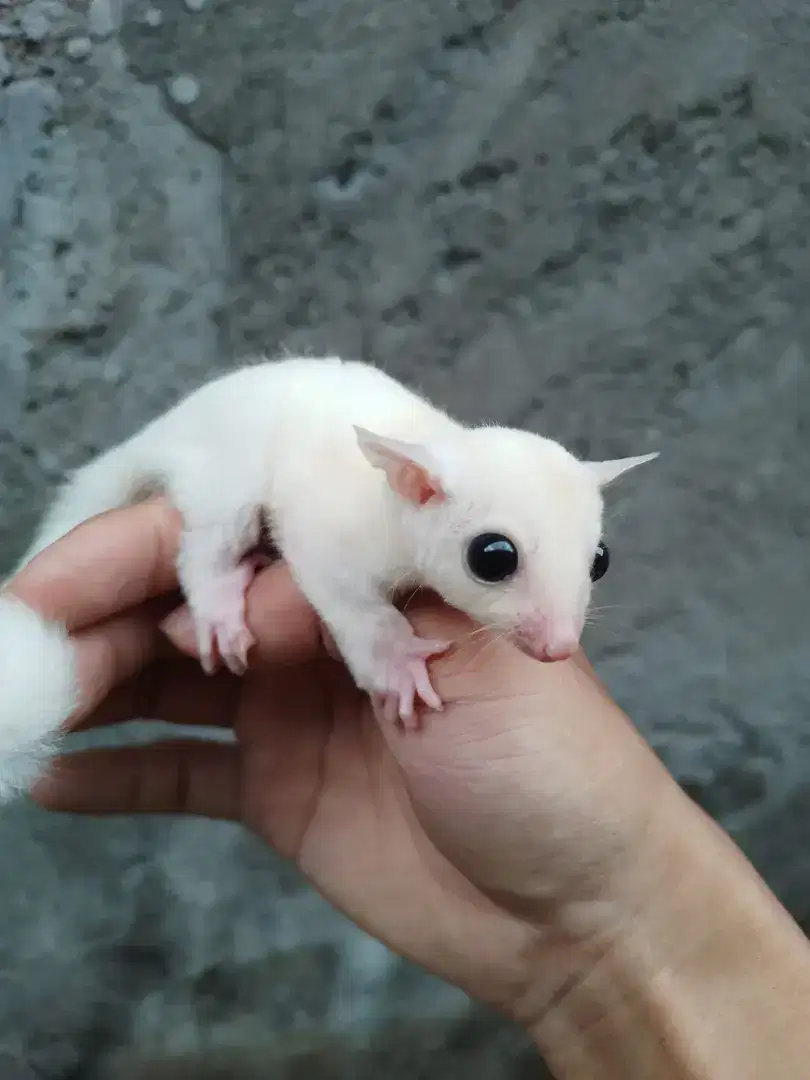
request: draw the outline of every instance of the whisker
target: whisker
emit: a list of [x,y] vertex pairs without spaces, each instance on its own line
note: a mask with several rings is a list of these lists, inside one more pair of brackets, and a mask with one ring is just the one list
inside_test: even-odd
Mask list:
[[471,638],[498,629],[499,627],[497,623],[494,622],[489,624],[484,624],[469,632],[467,636]]
[[504,640],[507,636],[507,632],[504,631],[486,643],[482,649],[475,655],[475,659],[478,663],[489,648]]
[[613,625],[609,623],[602,623],[599,627],[599,638],[608,644],[617,641],[626,641],[626,636],[622,635],[620,631]]
[[472,630],[466,633],[457,640],[457,644],[462,644],[481,636],[499,629],[499,625],[495,623],[491,624],[483,625]]
[[[404,614],[411,603],[419,593],[419,588],[415,587],[411,592],[404,604],[402,610]],[[404,581],[404,577],[400,580]]]

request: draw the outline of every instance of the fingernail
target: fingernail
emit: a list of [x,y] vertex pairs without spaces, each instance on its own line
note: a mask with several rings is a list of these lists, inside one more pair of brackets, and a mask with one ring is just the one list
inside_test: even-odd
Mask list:
[[321,621],[320,626],[321,639],[325,652],[333,659],[340,661],[342,657],[331,632],[325,624]]
[[195,633],[193,620],[188,607],[184,605],[176,609],[165,618],[159,625],[163,633],[178,647],[187,647],[193,643]]
[[64,794],[66,788],[69,788],[69,777],[65,777],[65,772],[69,770],[69,765],[65,768],[64,758],[60,757],[51,762],[48,769],[37,777],[29,789],[29,793],[34,800],[49,803],[59,799],[60,794]]

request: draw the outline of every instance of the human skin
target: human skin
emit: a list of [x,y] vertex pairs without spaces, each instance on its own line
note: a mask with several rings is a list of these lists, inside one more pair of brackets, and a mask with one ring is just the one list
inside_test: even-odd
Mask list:
[[71,731],[143,717],[233,730],[234,744],[178,738],[155,746],[88,750],[62,757],[34,789],[33,796],[45,808],[81,813],[185,813],[241,821],[297,866],[328,900],[389,947],[500,1010],[528,1030],[559,1080],[740,1080],[801,1076],[809,1052],[810,962],[805,938],[727,836],[685,796],[598,680],[584,657],[544,666],[485,634],[432,597],[407,608],[417,633],[456,640],[454,650],[432,663],[432,676],[446,707],[414,733],[380,722],[338,661],[327,655],[316,617],[280,563],[261,571],[248,593],[247,622],[258,643],[246,677],[201,674],[173,566],[179,535],[179,518],[162,499],[93,519],[42,553],[6,586],[44,616],[66,622],[77,644],[82,704],[68,724]]

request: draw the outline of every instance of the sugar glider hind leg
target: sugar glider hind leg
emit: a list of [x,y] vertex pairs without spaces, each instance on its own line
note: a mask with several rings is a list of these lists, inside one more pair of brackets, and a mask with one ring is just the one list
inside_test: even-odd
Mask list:
[[175,438],[171,427],[159,420],[148,429],[78,470],[58,495],[21,564],[83,522],[96,515],[129,504],[158,491],[165,494],[183,517],[183,530],[177,564],[179,581],[195,621],[202,665],[209,672],[216,666],[217,654],[232,671],[243,672],[251,640],[244,622],[244,592],[253,575],[253,566],[240,560],[259,538],[261,479],[242,459],[223,452],[209,432]]
[[31,552],[40,550],[86,519],[160,491],[181,514],[183,524],[177,560],[178,580],[194,620],[202,666],[210,673],[220,659],[235,673],[244,673],[252,640],[245,623],[244,594],[256,568],[242,557],[259,540],[262,477],[256,467],[233,453],[225,452],[209,432],[183,432],[179,439],[171,427],[158,420],[147,432],[112,450],[78,472],[60,496],[43,525]]
[[169,478],[170,498],[183,517],[183,529],[177,563],[179,581],[194,621],[201,664],[206,672],[212,673],[220,658],[234,674],[243,674],[247,667],[247,654],[254,641],[245,622],[245,594],[257,566],[243,557],[260,539],[261,519],[261,488],[243,467],[234,464],[229,468],[208,460],[180,468]]

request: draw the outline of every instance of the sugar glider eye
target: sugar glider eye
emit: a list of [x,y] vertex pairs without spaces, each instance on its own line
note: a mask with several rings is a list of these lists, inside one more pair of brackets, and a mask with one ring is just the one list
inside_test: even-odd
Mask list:
[[518,569],[519,559],[516,546],[507,536],[493,532],[486,532],[476,536],[469,542],[466,553],[466,561],[471,574],[481,582],[489,584],[501,583],[512,577]]
[[591,566],[590,575],[591,581],[595,582],[602,578],[608,570],[610,563],[610,554],[607,545],[601,540],[597,546],[595,555]]

